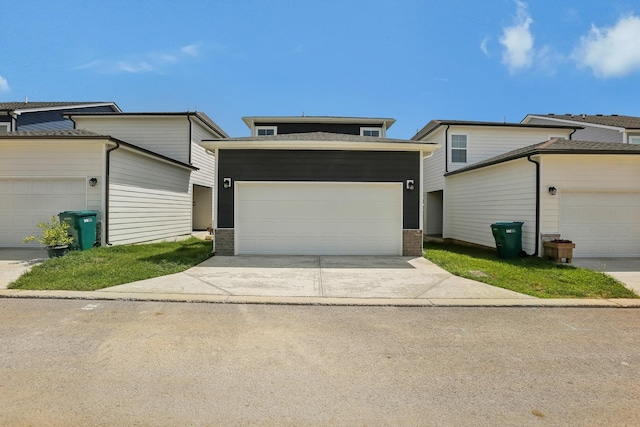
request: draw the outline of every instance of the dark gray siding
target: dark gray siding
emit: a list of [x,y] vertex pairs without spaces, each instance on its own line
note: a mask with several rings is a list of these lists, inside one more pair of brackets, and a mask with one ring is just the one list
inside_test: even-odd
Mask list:
[[[577,121],[574,125],[583,126],[586,128],[577,130],[572,134],[571,139],[584,141],[607,142],[615,142],[620,143],[625,142],[623,139],[623,134],[617,130],[611,129],[606,129],[589,125],[589,123],[579,122]],[[563,124],[556,121],[537,118],[535,118],[530,120],[529,124],[556,125]],[[552,136],[554,132],[551,128],[549,132]]]
[[219,228],[234,228],[234,189],[224,189],[222,183],[223,177],[231,177],[234,181],[316,181],[339,182],[404,182],[408,179],[413,179],[416,187],[412,192],[404,189],[403,202],[403,228],[408,229],[419,229],[420,169],[421,154],[417,152],[323,151],[297,150],[220,150],[218,154],[218,189],[217,194],[218,212],[217,223]]
[[277,127],[277,134],[301,133],[324,132],[346,134],[360,135],[360,127],[376,127],[374,126],[368,126],[357,124],[339,124],[307,123],[280,123],[276,124],[272,123],[256,123],[256,126],[273,126]]
[[108,106],[98,106],[100,107],[81,108],[47,111],[24,113],[18,116],[17,122],[18,130],[22,131],[41,130],[58,130],[73,129],[74,126],[72,121],[63,117],[62,115],[75,112],[113,112],[112,108]]

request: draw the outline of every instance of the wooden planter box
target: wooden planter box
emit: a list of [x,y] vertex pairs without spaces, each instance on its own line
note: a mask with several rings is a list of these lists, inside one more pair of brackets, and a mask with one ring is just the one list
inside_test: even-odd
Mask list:
[[545,259],[551,259],[558,263],[565,259],[567,263],[571,263],[573,250],[575,248],[575,244],[571,242],[557,242],[550,241],[546,242],[543,242],[543,255]]

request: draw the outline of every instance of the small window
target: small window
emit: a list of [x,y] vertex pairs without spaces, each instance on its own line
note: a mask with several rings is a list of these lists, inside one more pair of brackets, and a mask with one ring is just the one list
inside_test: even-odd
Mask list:
[[454,163],[467,163],[467,135],[451,135],[451,161]]
[[360,128],[361,136],[379,137],[383,136],[381,134],[381,128],[377,128],[373,127],[373,128]]
[[629,139],[629,143],[632,144],[636,144],[640,145],[640,136],[630,136]]
[[256,126],[256,136],[272,136],[277,135],[277,127],[273,126]]
[[0,133],[4,133],[9,132],[10,128],[10,123],[0,123]]

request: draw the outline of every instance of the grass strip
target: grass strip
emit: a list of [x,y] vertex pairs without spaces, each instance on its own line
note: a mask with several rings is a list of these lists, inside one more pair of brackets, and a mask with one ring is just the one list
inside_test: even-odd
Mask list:
[[570,265],[556,263],[531,256],[509,260],[499,259],[495,250],[488,250],[481,248],[443,243],[425,243],[424,252],[426,258],[453,274],[463,277],[506,289],[541,298],[639,298],[636,294],[614,278],[603,273],[574,267]]
[[42,290],[68,290],[89,291],[180,272],[200,263],[211,256],[212,242],[193,238],[184,241],[94,248],[84,251],[73,251],[62,257],[49,259],[36,266],[9,285],[9,289]]

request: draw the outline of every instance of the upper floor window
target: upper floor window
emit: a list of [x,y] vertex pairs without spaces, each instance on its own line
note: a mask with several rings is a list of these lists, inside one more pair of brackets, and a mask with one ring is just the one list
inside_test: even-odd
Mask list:
[[275,126],[256,126],[255,128],[256,136],[272,136],[277,135],[277,127]]
[[630,136],[629,139],[629,143],[632,144],[640,144],[640,136]]
[[4,133],[9,132],[10,128],[10,123],[0,123],[0,133]]
[[467,135],[451,135],[451,161],[454,163],[467,163]]
[[360,130],[360,134],[361,136],[380,137],[382,136],[381,128],[373,127],[361,127]]

